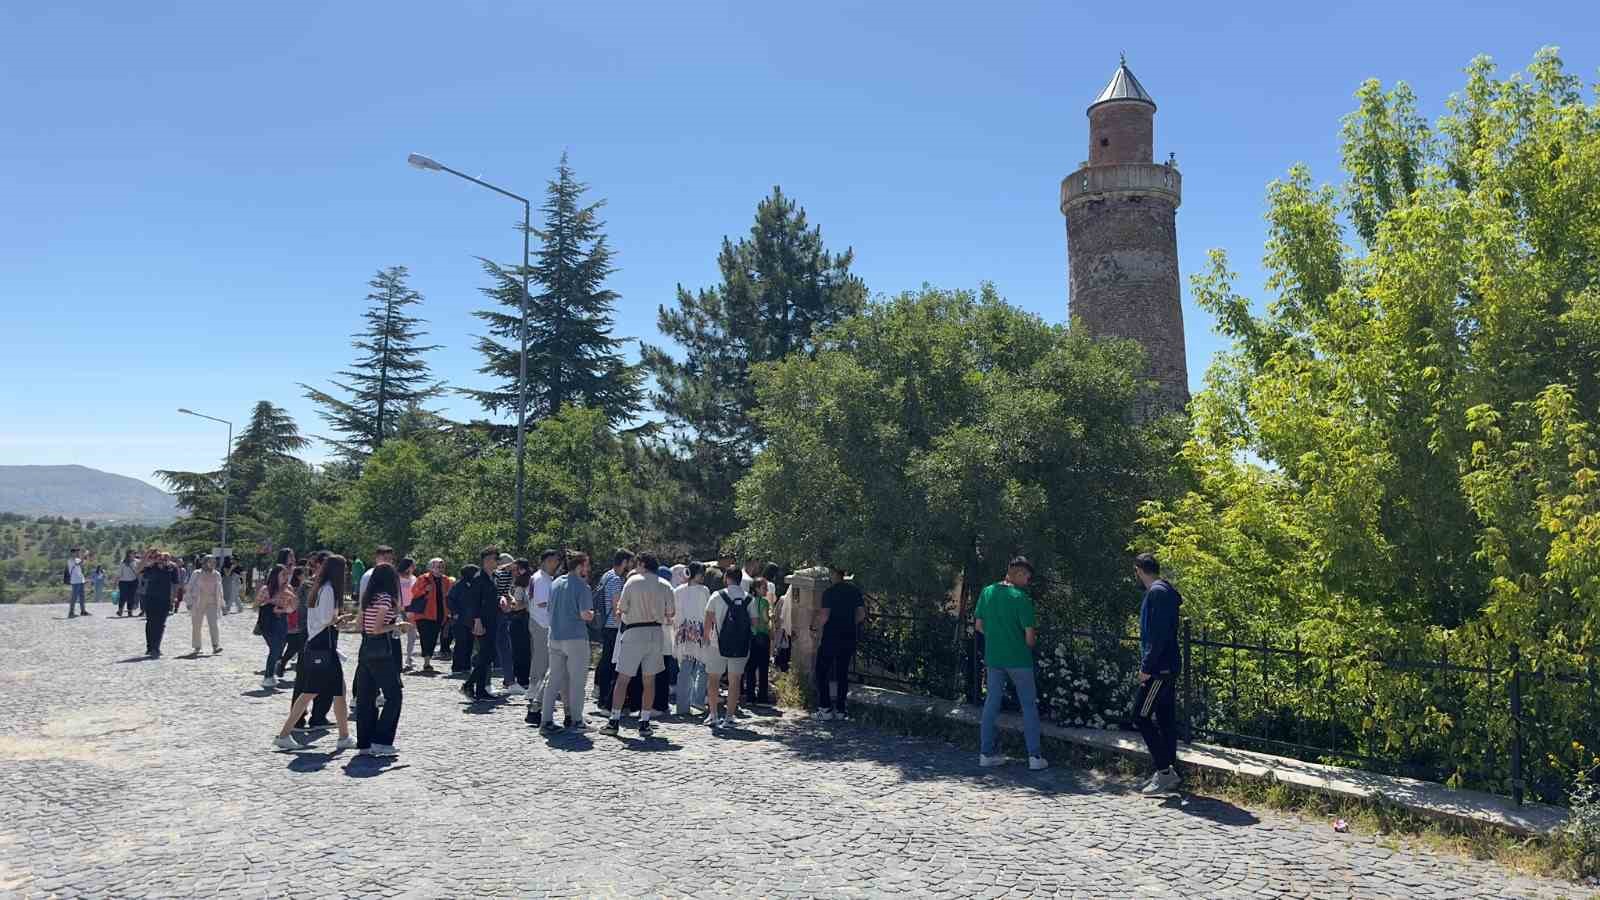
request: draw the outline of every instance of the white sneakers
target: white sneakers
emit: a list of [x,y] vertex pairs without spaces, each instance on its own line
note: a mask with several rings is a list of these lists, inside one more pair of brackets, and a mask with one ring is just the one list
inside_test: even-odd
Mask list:
[[274,738],[272,745],[275,749],[284,750],[297,750],[304,749],[305,746],[292,736],[279,736]]
[[1181,778],[1171,766],[1156,772],[1140,790],[1142,796],[1163,796],[1172,793],[1181,782]]
[[356,740],[352,737],[340,737],[336,743],[336,750],[342,751],[354,749],[358,746]]
[[387,758],[398,756],[398,750],[392,745],[373,744],[369,748],[359,751],[359,755],[374,757]]
[[503,688],[501,692],[501,696],[515,698],[521,698],[526,696],[526,689],[516,682],[508,687]]
[[814,717],[822,721],[832,721],[835,717],[833,710],[824,708],[817,711],[814,715]]
[[986,755],[980,753],[979,760],[980,767],[988,768],[1001,766],[1005,764],[1009,761],[1008,757],[1002,754]]
[[1041,756],[1029,756],[1029,770],[1036,771],[1044,770],[1049,768],[1049,764],[1047,760]]
[[272,676],[268,675],[263,677],[260,683],[261,689],[270,690],[277,688],[277,682]]

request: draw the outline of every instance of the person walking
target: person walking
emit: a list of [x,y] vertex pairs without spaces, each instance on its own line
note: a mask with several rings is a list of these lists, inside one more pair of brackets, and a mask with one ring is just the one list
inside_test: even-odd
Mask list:
[[705,698],[707,677],[704,659],[707,652],[706,635],[706,610],[711,594],[704,584],[705,570],[700,562],[689,562],[686,567],[686,582],[674,589],[674,604],[677,622],[674,646],[678,661],[678,670],[676,696],[676,713],[682,717],[692,716],[692,700]]
[[256,597],[257,629],[267,646],[267,655],[260,685],[265,691],[277,688],[276,676],[279,661],[287,641],[288,630],[287,615],[294,607],[297,600],[292,584],[295,568],[295,558],[293,549],[284,548],[279,552],[278,561],[263,580]]
[[1141,664],[1138,676],[1139,686],[1134,702],[1135,720],[1150,753],[1154,770],[1150,779],[1140,790],[1146,796],[1166,795],[1178,788],[1183,778],[1177,770],[1177,730],[1175,718],[1175,692],[1182,665],[1178,636],[1179,609],[1184,599],[1174,586],[1161,576],[1159,562],[1152,554],[1142,553],[1135,558],[1135,575],[1144,590],[1140,611]]
[[298,666],[298,657],[305,645],[307,637],[306,626],[306,612],[309,606],[310,592],[319,571],[322,560],[327,554],[323,551],[313,552],[302,566],[296,568],[293,578],[294,594],[294,603],[286,618],[286,637],[285,648],[279,658],[276,676],[280,681],[285,677],[288,665],[293,662]]
[[[738,716],[743,674],[746,667],[752,632],[750,598],[741,585],[738,570],[723,575],[724,587],[710,596],[704,619],[704,626],[707,645],[704,660],[708,678],[706,693],[707,718],[704,724],[714,729],[726,727],[733,724]],[[722,717],[717,714],[720,697],[720,681],[725,673],[728,680],[728,698]]]
[[445,598],[452,618],[448,626],[453,634],[453,651],[451,655],[451,675],[465,677],[470,670],[474,638],[471,632],[472,618],[464,612],[468,603],[467,597],[481,568],[475,564],[469,564],[462,567],[458,579]]
[[525,721],[530,724],[540,724],[550,663],[550,605],[555,574],[561,563],[561,552],[548,548],[541,553],[538,567],[529,577],[523,602],[528,614],[527,628],[529,661],[526,692],[529,701]]
[[[74,547],[70,551],[70,555],[65,568],[64,579],[70,587],[70,592],[68,611],[68,618],[74,618],[78,615],[88,615],[85,603],[85,575],[83,570],[84,560],[81,555],[82,549]],[[81,612],[74,612],[74,604]]]
[[657,574],[658,564],[654,557],[646,553],[638,556],[638,565],[623,587],[617,606],[619,626],[615,652],[616,681],[612,692],[610,716],[601,732],[614,736],[619,733],[629,681],[636,675],[642,679],[641,703],[639,714],[639,736],[648,739],[655,732],[650,720],[653,712],[657,675],[665,669],[662,626],[673,602],[672,590]]
[[134,550],[127,549],[118,568],[118,595],[116,616],[134,615],[139,580],[138,565]]
[[161,658],[161,647],[168,615],[173,611],[173,594],[178,582],[178,571],[169,554],[152,551],[140,573],[143,593],[142,607],[146,621],[146,652],[148,657],[156,659]]
[[588,584],[590,561],[588,555],[580,552],[571,555],[565,572],[552,580],[547,608],[548,624],[547,652],[549,672],[543,683],[540,710],[543,720],[540,727],[549,733],[562,729],[554,716],[558,691],[565,706],[566,727],[579,732],[588,729],[583,717],[586,690],[585,681],[590,653],[588,626],[596,617],[595,598]]
[[601,650],[595,676],[598,706],[608,711],[612,708],[612,692],[615,682],[615,645],[619,634],[617,614],[617,605],[623,588],[627,579],[626,572],[633,563],[633,552],[619,548],[614,554],[611,569],[602,577],[599,587],[599,606],[597,612],[601,625]]
[[1042,755],[1034,666],[1032,651],[1037,639],[1035,610],[1031,596],[1025,590],[1033,572],[1031,562],[1019,555],[1009,562],[1005,579],[985,588],[980,595],[975,612],[976,630],[983,635],[986,668],[986,695],[981,719],[979,765],[985,767],[1000,766],[1009,760],[997,751],[997,725],[1006,682],[1010,679],[1022,709],[1025,739],[1031,771],[1046,769],[1049,765]]
[[494,578],[500,554],[497,548],[487,547],[480,554],[481,567],[461,596],[461,617],[466,623],[473,647],[473,656],[471,669],[460,691],[472,702],[495,699],[499,696],[489,690],[489,673],[497,652],[497,636],[501,616],[500,597]]
[[195,657],[201,653],[202,619],[208,624],[213,656],[221,652],[219,620],[223,594],[223,578],[216,568],[216,557],[207,553],[200,566],[191,576],[186,590],[192,624],[192,646]]
[[243,589],[243,579],[239,569],[232,557],[226,557],[221,561],[220,568],[223,594],[222,611],[223,615],[242,611],[241,598],[241,593]]
[[849,721],[847,696],[850,666],[855,652],[859,628],[866,616],[865,600],[859,588],[842,568],[833,568],[832,583],[822,596],[814,629],[821,633],[815,666],[815,680],[819,703],[818,717],[824,720]]
[[[339,735],[335,747],[340,751],[357,747],[349,732],[349,712],[345,696],[342,663],[336,648],[337,623],[347,576],[347,565],[344,557],[334,554],[323,560],[308,601],[307,616],[307,641],[296,669],[295,694],[289,713],[273,743],[274,749],[301,750],[304,746],[292,733],[309,707],[314,709],[325,702],[331,702]],[[320,718],[313,712],[313,722]]]
[[[391,757],[399,755],[394,745],[403,699],[396,635],[409,630],[410,623],[397,620],[399,609],[396,597],[400,589],[398,574],[392,564],[380,563],[367,572],[367,585],[359,601],[362,639],[358,656],[354,692],[357,697],[357,747],[362,756]],[[378,697],[381,692],[383,699],[381,716],[378,709]]]
[[742,695],[750,698],[752,703],[765,705],[771,703],[770,680],[770,668],[772,644],[771,635],[774,601],[782,576],[781,568],[770,564],[765,567],[761,578],[753,582],[751,607],[752,629],[750,651],[742,681]]
[[426,571],[418,577],[410,595],[409,618],[416,627],[416,635],[407,636],[407,661],[409,666],[414,638],[420,636],[424,674],[433,674],[437,671],[432,667],[432,660],[447,618],[447,599],[454,587],[454,582],[445,572],[443,559],[436,557],[429,560]]

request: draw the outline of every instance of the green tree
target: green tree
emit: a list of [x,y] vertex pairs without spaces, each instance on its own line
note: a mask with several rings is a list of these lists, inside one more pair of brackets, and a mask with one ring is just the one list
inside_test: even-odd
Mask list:
[[737,490],[746,546],[766,556],[797,563],[831,563],[857,571],[865,585],[901,596],[942,596],[962,574],[971,586],[1002,573],[1006,559],[1025,552],[1062,591],[1085,599],[1075,612],[1107,620],[1122,616],[1137,596],[1127,589],[1129,545],[1139,504],[1156,493],[1176,436],[1159,425],[1141,430],[1128,416],[1138,392],[1137,344],[1095,341],[1007,305],[987,284],[978,292],[925,289],[873,305],[818,336],[816,351],[755,367],[758,414],[769,439]]
[[[641,370],[627,363],[621,351],[624,340],[612,336],[613,308],[619,296],[604,285],[616,266],[598,214],[606,201],[583,204],[588,185],[577,181],[564,153],[541,206],[544,227],[532,231],[540,243],[530,268],[530,294],[528,306],[528,416],[531,422],[554,415],[566,404],[579,404],[602,410],[613,426],[632,420],[642,410]],[[498,383],[486,390],[464,390],[492,414],[515,413],[518,400],[521,279],[521,267],[503,267],[484,259],[483,266],[495,284],[483,291],[502,307],[474,312],[489,328],[477,345],[485,360],[478,370]]]
[[264,481],[251,497],[249,506],[259,524],[263,538],[276,546],[292,547],[303,551],[319,546],[322,542],[310,521],[310,511],[330,488],[326,479],[313,467],[296,459],[277,462],[268,467]]
[[422,295],[407,285],[407,267],[396,266],[380,270],[370,282],[369,307],[363,314],[365,327],[353,336],[352,347],[359,352],[350,369],[337,373],[344,380],[332,382],[344,398],[301,383],[306,397],[321,407],[319,415],[341,438],[323,438],[345,458],[358,463],[398,432],[402,411],[416,408],[442,391],[442,383],[433,381],[425,355],[438,347],[418,344],[426,333],[418,328],[424,322],[408,313],[407,308],[422,303]]
[[[248,500],[262,484],[271,465],[296,460],[294,455],[308,444],[287,411],[267,401],[258,401],[245,428],[237,437],[228,460],[228,513],[230,538],[243,541],[270,539],[250,508]],[[186,515],[173,524],[168,532],[181,551],[190,552],[212,547],[219,533],[222,510],[224,472],[221,468],[207,472],[158,470],[155,474],[169,486]]]
[[350,553],[365,552],[377,544],[390,544],[402,553],[410,552],[414,545],[414,526],[427,510],[430,500],[437,497],[436,486],[440,480],[440,467],[431,463],[420,447],[409,441],[396,439],[388,442],[369,457],[358,479],[342,487],[334,499],[316,504],[310,512],[309,523],[328,545]]
[[804,210],[775,186],[771,195],[759,202],[749,235],[733,243],[725,238],[718,258],[722,284],[693,292],[679,285],[675,308],[659,308],[659,330],[677,345],[676,350],[642,344],[641,362],[657,383],[653,398],[675,438],[670,442],[675,469],[698,503],[698,515],[685,525],[693,538],[709,543],[732,530],[732,486],[748,471],[767,434],[756,412],[756,394],[751,375],[754,366],[815,349],[816,333],[859,311],[868,295],[863,281],[849,271],[854,253],[828,254],[819,228],[808,225]]

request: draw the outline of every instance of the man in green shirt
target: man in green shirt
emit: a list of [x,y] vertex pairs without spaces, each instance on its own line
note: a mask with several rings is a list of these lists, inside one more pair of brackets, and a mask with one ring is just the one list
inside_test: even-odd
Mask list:
[[979,764],[983,767],[1000,766],[1009,760],[996,749],[998,717],[1007,677],[1014,686],[1023,712],[1024,732],[1031,770],[1044,770],[1049,765],[1042,755],[1032,647],[1036,641],[1036,619],[1032,599],[1025,589],[1032,575],[1032,564],[1024,557],[1018,556],[1010,561],[1005,579],[984,589],[979,598],[975,615],[977,631],[984,635],[987,691],[981,722]]

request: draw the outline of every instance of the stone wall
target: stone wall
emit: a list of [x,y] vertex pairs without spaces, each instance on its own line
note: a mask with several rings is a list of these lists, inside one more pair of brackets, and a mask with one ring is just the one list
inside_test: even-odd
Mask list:
[[1153,161],[1153,123],[1154,107],[1141,101],[1111,101],[1094,106],[1089,110],[1090,134],[1088,163],[1092,166],[1138,162],[1149,163]]

